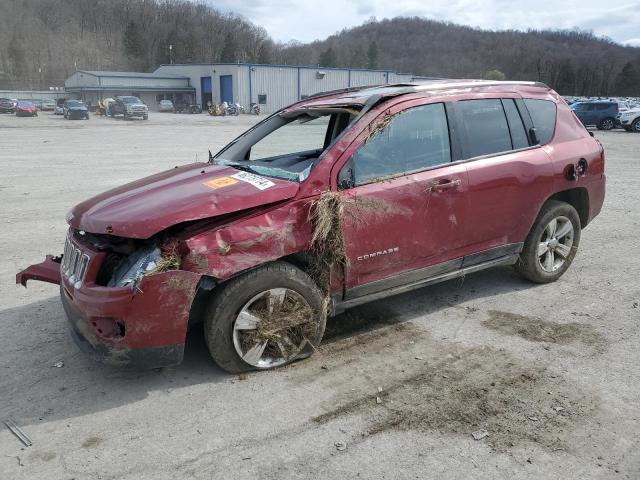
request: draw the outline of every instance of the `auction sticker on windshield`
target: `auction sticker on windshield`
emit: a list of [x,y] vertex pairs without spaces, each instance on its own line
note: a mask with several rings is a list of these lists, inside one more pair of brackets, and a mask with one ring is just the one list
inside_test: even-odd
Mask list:
[[202,183],[206,186],[212,189],[216,189],[232,185],[238,183],[238,180],[228,177],[219,177],[212,180]]
[[230,176],[233,178],[251,184],[260,190],[264,190],[271,187],[275,185],[273,182],[261,176],[246,172],[243,171],[238,173]]

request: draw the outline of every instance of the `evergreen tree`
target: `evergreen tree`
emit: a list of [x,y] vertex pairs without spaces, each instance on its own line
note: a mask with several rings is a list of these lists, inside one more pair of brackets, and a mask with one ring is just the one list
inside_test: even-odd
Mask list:
[[127,56],[132,59],[138,59],[142,57],[145,51],[144,40],[139,26],[133,21],[127,22],[124,32],[124,40],[125,52]]
[[640,91],[640,72],[631,62],[627,62],[616,79],[614,93],[615,95],[628,96],[638,95]]
[[237,43],[235,37],[232,33],[228,33],[225,37],[224,46],[222,50],[221,55],[220,61],[227,63],[234,63],[237,61],[238,51]]
[[374,40],[369,46],[367,53],[367,67],[370,69],[374,69],[378,68],[379,60],[379,52],[377,44]]
[[333,67],[337,66],[337,58],[334,49],[330,46],[324,51],[320,54],[319,58],[319,62],[320,66],[325,67]]

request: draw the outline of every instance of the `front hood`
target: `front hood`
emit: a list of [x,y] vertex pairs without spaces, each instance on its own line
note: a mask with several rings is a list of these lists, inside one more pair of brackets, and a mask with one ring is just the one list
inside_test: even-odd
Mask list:
[[72,112],[86,112],[89,110],[85,107],[72,107],[68,109],[68,110]]
[[130,108],[137,107],[146,108],[148,107],[144,104],[137,104],[133,103],[135,104],[126,104],[126,108]]
[[97,234],[106,233],[128,238],[147,238],[173,225],[187,221],[210,218],[288,199],[296,195],[299,185],[294,182],[251,174],[226,166],[221,166],[204,163],[195,163],[156,174],[105,192],[75,206],[66,218],[73,228]]

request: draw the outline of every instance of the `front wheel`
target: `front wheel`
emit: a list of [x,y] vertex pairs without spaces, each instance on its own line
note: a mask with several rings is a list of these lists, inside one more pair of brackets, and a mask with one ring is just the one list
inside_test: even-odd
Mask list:
[[574,207],[566,203],[552,200],[545,204],[526,240],[518,261],[515,266],[516,271],[525,278],[536,283],[550,283],[560,278],[569,267],[576,255],[580,239],[581,229],[581,223],[577,212]]
[[322,293],[313,280],[305,272],[285,262],[276,262],[258,268],[230,281],[216,294],[207,310],[205,321],[205,337],[210,353],[217,364],[226,371],[233,373],[274,368],[311,355],[322,339],[326,323],[325,303]]

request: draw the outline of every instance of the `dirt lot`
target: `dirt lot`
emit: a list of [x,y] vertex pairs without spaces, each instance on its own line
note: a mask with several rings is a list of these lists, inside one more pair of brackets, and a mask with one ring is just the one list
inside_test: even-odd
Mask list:
[[[640,320],[640,235],[640,135],[623,132],[596,133],[607,149],[608,196],[601,216],[586,229],[574,265],[558,283],[539,287],[520,280],[508,268],[491,270],[354,309],[330,321],[327,338],[314,358],[277,371],[232,377],[211,362],[199,330],[190,334],[185,361],[180,367],[144,372],[106,368],[81,355],[70,338],[55,286],[34,283],[26,290],[14,284],[15,271],[61,250],[65,232],[64,215],[72,205],[93,194],[144,175],[206,157],[253,122],[255,117],[219,118],[154,114],[148,122],[104,119],[71,122],[46,113],[35,119],[0,115],[0,194],[2,199],[0,241],[0,419],[12,417],[33,440],[33,446],[25,449],[7,429],[0,430],[0,471],[6,479],[327,478],[551,479],[640,478],[640,351],[638,347]],[[485,428],[490,435],[476,442],[470,433]]]

